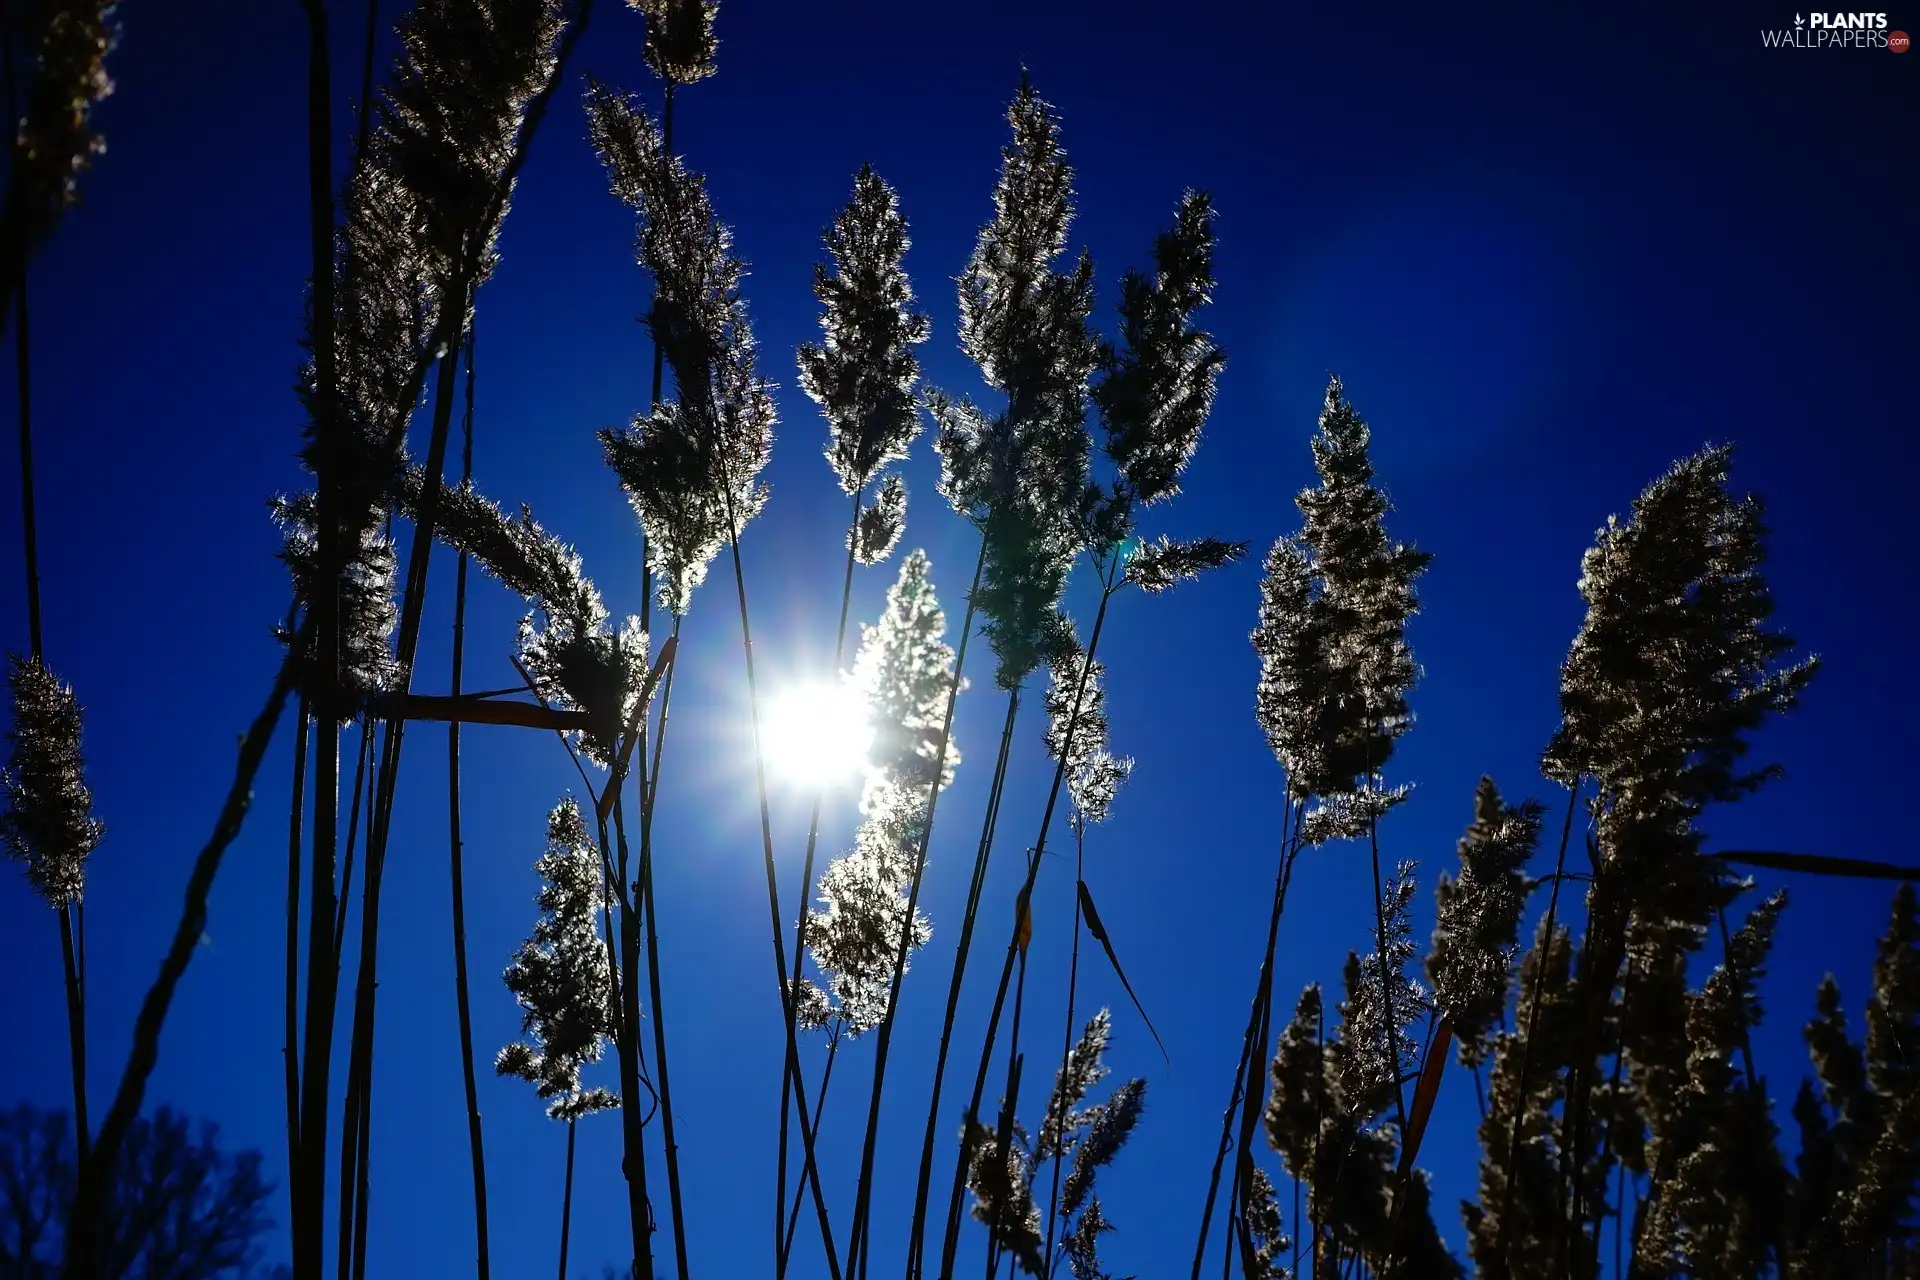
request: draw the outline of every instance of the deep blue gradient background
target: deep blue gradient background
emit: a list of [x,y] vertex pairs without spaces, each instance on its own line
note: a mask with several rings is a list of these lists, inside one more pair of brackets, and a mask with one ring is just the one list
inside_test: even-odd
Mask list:
[[[676,138],[755,266],[747,291],[783,416],[768,509],[743,542],[765,688],[817,671],[829,659],[845,506],[819,456],[825,425],[793,384],[792,349],[818,332],[809,283],[821,231],[866,160],[899,188],[916,242],[907,262],[935,326],[923,356],[935,385],[978,389],[955,341],[952,285],[984,217],[1021,65],[1061,111],[1107,323],[1119,271],[1140,263],[1184,186],[1208,187],[1220,208],[1219,300],[1206,317],[1232,358],[1186,491],[1146,531],[1270,540],[1298,526],[1290,495],[1312,479],[1307,442],[1330,370],[1371,423],[1395,533],[1436,553],[1411,638],[1426,673],[1392,776],[1417,790],[1384,829],[1385,856],[1419,858],[1424,886],[1448,867],[1480,773],[1560,809],[1535,762],[1556,721],[1556,669],[1583,611],[1574,583],[1593,530],[1673,459],[1709,441],[1737,440],[1736,484],[1768,496],[1781,621],[1828,664],[1802,708],[1758,744],[1788,778],[1708,820],[1711,843],[1913,859],[1900,754],[1913,713],[1911,433],[1915,424],[1916,56],[1761,48],[1758,28],[1791,22],[1785,7],[1383,7],[1377,12],[1048,0],[803,5],[727,0],[718,77],[683,92]],[[126,5],[114,96],[98,114],[111,148],[33,274],[34,400],[49,659],[85,701],[91,785],[111,832],[92,863],[88,910],[92,1096],[103,1113],[195,854],[228,784],[235,740],[270,683],[287,589],[264,499],[298,485],[295,381],[306,257],[303,18],[293,0]],[[1138,758],[1136,777],[1089,846],[1090,879],[1140,995],[1173,1051],[1165,1067],[1103,964],[1084,966],[1081,1002],[1116,1005],[1115,1069],[1150,1078],[1147,1118],[1104,1186],[1116,1269],[1156,1277],[1185,1267],[1257,962],[1278,834],[1278,772],[1251,718],[1257,566],[1249,563],[1162,598],[1122,597],[1104,639],[1115,749]],[[636,15],[603,0],[513,201],[498,274],[479,297],[478,485],[575,540],[617,611],[638,608],[638,536],[591,434],[644,406],[649,370],[631,215],[608,195],[577,104],[583,72],[650,95]],[[702,1276],[766,1275],[780,1040],[734,606],[718,579],[688,617],[658,830],[662,944],[694,1258]],[[464,1275],[473,1242],[451,979],[443,737],[411,737],[384,900],[371,1274]],[[290,736],[283,730],[217,886],[208,934],[175,1003],[150,1097],[214,1118],[282,1175],[281,956]],[[941,806],[925,900],[936,934],[906,983],[885,1114],[874,1243],[881,1274],[900,1258],[940,1006],[1003,705],[980,658],[955,731],[968,760]],[[578,780],[547,737],[479,728],[465,734],[469,942],[482,1056],[516,1034],[516,1008],[494,977],[531,924],[545,811]],[[1837,971],[1857,1015],[1886,886],[1797,880],[1774,958],[1762,1055],[1781,1121],[1806,1061],[1797,1035],[1821,972]],[[0,876],[0,1099],[66,1105],[67,1071],[55,925],[13,874]],[[497,1276],[537,1275],[553,1265],[564,1136],[522,1084],[482,1077]],[[1371,875],[1359,850],[1332,847],[1301,864],[1280,952],[1281,1007],[1368,938]],[[1047,778],[1037,715],[1023,719],[960,1035],[975,1045]],[[583,1276],[619,1259],[626,1235],[615,1120],[582,1125],[573,1255]],[[1057,1048],[1072,876],[1063,862],[1041,876],[1028,1006],[1034,1080]],[[956,627],[974,538],[939,502],[926,439],[911,462],[908,546],[926,546]],[[1459,1243],[1454,1201],[1471,1190],[1473,1089],[1451,1073],[1427,1142],[1443,1232]],[[872,1047],[842,1052],[822,1152],[844,1239]],[[468,687],[507,685],[515,601],[484,580],[472,592]],[[11,450],[0,545],[0,640],[27,644]],[[445,688],[452,559],[440,558],[417,688]],[[797,887],[805,797],[775,794],[784,917]],[[364,10],[334,6],[343,146]],[[893,565],[858,577],[855,617],[873,617]],[[854,816],[849,795],[830,802],[826,852],[844,847]],[[948,1089],[951,1139],[975,1054],[963,1046]],[[824,1274],[806,1218],[796,1275]]]

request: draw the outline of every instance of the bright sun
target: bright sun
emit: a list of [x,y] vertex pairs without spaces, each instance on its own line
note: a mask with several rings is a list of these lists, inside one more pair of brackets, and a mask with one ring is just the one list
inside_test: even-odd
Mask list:
[[761,727],[762,743],[769,772],[787,781],[811,787],[832,785],[856,777],[865,766],[873,735],[864,698],[857,691],[836,683],[811,682],[789,687],[770,700],[763,713]]

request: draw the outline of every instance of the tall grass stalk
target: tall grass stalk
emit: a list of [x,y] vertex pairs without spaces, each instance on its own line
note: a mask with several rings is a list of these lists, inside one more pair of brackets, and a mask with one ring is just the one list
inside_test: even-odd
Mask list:
[[1215,1194],[1236,1108],[1240,1119],[1233,1184],[1230,1189],[1228,1218],[1229,1242],[1224,1251],[1231,1258],[1232,1223],[1243,1220],[1252,1160],[1252,1135],[1263,1091],[1261,1083],[1266,1068],[1265,1047],[1271,1038],[1277,940],[1295,862],[1301,850],[1296,835],[1299,810],[1290,785],[1283,789],[1283,825],[1267,938],[1243,1044],[1243,1059],[1223,1119],[1222,1136],[1209,1184],[1192,1274],[1197,1279],[1203,1259]]
[[294,1185],[299,1176],[299,1103],[299,1001],[300,987],[299,918],[305,827],[305,788],[309,745],[313,732],[308,702],[303,696],[297,707],[289,824],[289,848],[286,893],[286,961],[284,1011],[285,1022],[283,1050],[287,1113],[286,1118],[288,1169],[290,1199],[297,1204],[299,1197]]
[[[476,1272],[479,1280],[488,1280],[490,1273],[487,1190],[482,1123],[477,1097],[466,947],[464,853],[461,812],[461,723],[457,719],[449,723],[449,863],[452,921],[452,935],[459,1048],[467,1116],[475,1214]],[[450,693],[457,698],[462,691],[469,556],[463,550],[457,557]],[[465,350],[465,394],[462,459],[462,487],[472,483],[475,385],[475,330],[469,325]],[[568,1182],[570,1187],[574,1128],[569,1121]]]
[[[1076,687],[1064,739],[1024,881],[1015,903],[1018,912],[1027,909],[1045,851],[1047,837],[1079,723],[1080,712],[1111,600],[1120,587],[1117,560],[1103,580],[1100,600]],[[1025,950],[1020,919],[1018,915],[1010,935],[999,984],[983,1041],[981,1057],[964,1122],[964,1132],[971,1133],[977,1123],[997,1031],[1015,964]],[[943,1236],[940,1276],[951,1277],[961,1221],[961,1205],[969,1154],[963,1140],[956,1159]],[[1000,1138],[997,1158],[1004,1164],[1007,1146],[1004,1137]]]
[[[786,1198],[790,1105],[805,1108],[807,1102],[792,1073],[783,1068],[782,1101],[777,1141],[776,1215],[775,1220],[776,1276],[784,1279],[791,1235],[786,1225]],[[805,947],[804,939],[823,802],[823,792],[817,787],[811,805],[799,892],[789,986],[799,984]],[[854,492],[847,534],[847,550],[835,637],[832,671],[838,674],[844,661],[859,519],[864,489]],[[830,1044],[828,1063],[824,1070],[813,1122],[817,1133],[819,1107],[823,1104],[837,1037]]]
[[[613,985],[618,993],[618,1011],[614,1021],[620,1088],[623,1135],[623,1173],[628,1191],[629,1224],[633,1254],[632,1270],[635,1280],[652,1280],[654,1273],[651,1252],[652,1213],[645,1158],[643,1122],[640,1111],[639,1000],[636,983],[639,967],[640,929],[632,893],[627,887],[630,868],[625,843],[622,839],[616,864],[612,859],[608,816],[600,815],[596,826],[603,864],[614,863],[615,897],[620,910],[618,963],[613,966]],[[616,790],[613,813],[621,814],[622,797]]]
[[[1076,891],[1074,899],[1064,1033],[1060,1072],[1063,1076],[1068,1071],[1075,1037],[1074,1032],[1081,930],[1083,924],[1081,895]],[[1054,1163],[1046,1214],[1047,1228],[1042,1258],[1052,1260],[1062,1169],[1065,1161],[1057,1158]],[[1077,825],[1075,829],[1076,884],[1085,883],[1085,825]],[[1060,1109],[1051,1109],[1053,1124],[1058,1128],[1064,1124],[1065,1116]]]
[[[878,1031],[874,1075],[862,1148],[861,1172],[857,1188],[853,1237],[849,1244],[847,1271],[849,1278],[866,1273],[873,1170],[885,1076],[912,930],[905,926],[897,945],[886,1011]],[[927,814],[915,860],[904,919],[911,922],[918,905],[952,730],[975,613],[975,602],[987,556],[984,538],[970,586],[955,660],[954,679],[945,710],[939,751],[929,789]],[[953,983],[956,992],[965,963],[965,949],[972,930],[973,914],[971,901],[962,925],[960,948],[956,955]],[[1007,737],[1012,732],[1011,708],[1003,738],[1001,761],[989,799],[990,812],[994,807],[1004,772]],[[940,1062],[943,1066],[955,1002],[950,998],[943,1031]],[[936,1093],[929,1110],[929,1133],[937,1115],[937,1066]],[[990,839],[983,842],[976,869],[983,866]]]
[[[670,670],[662,693],[658,730],[649,774],[644,716],[639,745],[638,785],[640,793],[639,921],[647,933],[642,949],[646,955],[659,1078],[660,1109],[678,1280],[688,1280],[689,1271],[677,1143],[675,1137],[659,966],[659,947],[653,874],[652,827],[674,673]],[[662,103],[662,156],[665,163],[672,157],[677,80],[666,75]],[[652,341],[651,405],[657,409],[662,399],[664,375],[664,347],[656,335]],[[651,620],[651,589],[642,591],[642,625],[645,629]],[[649,549],[643,531],[641,553],[644,577]],[[677,643],[682,618],[676,613],[672,632]],[[650,37],[663,18],[656,16],[649,19]]]
[[[34,660],[45,665],[32,440],[32,419],[29,278],[23,265],[15,298],[15,345],[24,560],[30,652]],[[76,902],[60,901],[52,904],[57,921],[65,994],[76,1145],[76,1165],[83,1173],[89,1158],[92,1137],[87,1101],[85,1011],[80,953],[76,945],[75,919],[80,909]],[[8,97],[10,112],[13,94],[12,55],[9,41],[7,59]]]
[[[461,229],[460,247],[440,300],[436,345],[429,349],[439,353],[439,369],[421,492],[414,507],[414,531],[401,607],[396,655],[402,681],[410,687],[416,656],[455,397],[456,353],[465,338],[475,290],[483,275],[484,256],[505,210],[508,197],[572,53],[590,18],[592,0],[581,0],[571,23],[562,22],[557,50],[530,88],[533,93],[516,119],[510,102],[495,104],[511,136],[504,160],[484,208],[472,211],[478,223]],[[368,831],[361,929],[361,953],[349,1052],[349,1091],[357,1087],[360,1094],[359,1141],[348,1143],[343,1162],[365,1161],[371,1134],[372,1071],[380,896],[405,732],[404,717],[389,718],[377,773],[375,821]],[[367,1206],[364,1194],[354,1208],[356,1241],[365,1240]],[[364,1274],[365,1256],[355,1258],[355,1280]]]
[[160,1035],[174,994],[205,932],[208,900],[223,856],[240,831],[251,801],[252,786],[293,687],[295,664],[290,651],[262,708],[241,740],[235,774],[210,837],[197,855],[186,890],[181,916],[155,980],[144,998],[134,1026],[132,1045],[111,1105],[97,1133],[86,1176],[80,1180],[71,1215],[64,1275],[67,1280],[94,1280],[112,1174],[122,1144],[144,1101],[146,1085],[158,1061]]
[[[1019,690],[1010,691],[994,770],[990,785],[956,949],[930,1092],[929,1113],[923,1137],[913,1213],[910,1223],[906,1275],[919,1276],[923,1260],[923,1239],[945,1069],[951,1046],[953,1029],[998,816],[1020,702]],[[962,637],[971,633],[972,599],[977,590],[985,553],[984,539],[981,564],[976,567],[974,584],[969,593],[968,621]]]
[[[770,910],[776,979],[785,1029],[786,1070],[800,1096],[804,1097],[804,1084],[799,1063],[792,989],[788,985],[777,881],[750,619],[739,540],[739,524],[733,498],[733,486],[723,460],[719,463],[720,485],[742,637],[757,799]],[[804,1157],[802,1176],[811,1182],[823,1248],[832,1280],[842,1279],[816,1163],[814,1127],[803,1109],[799,1115]]]

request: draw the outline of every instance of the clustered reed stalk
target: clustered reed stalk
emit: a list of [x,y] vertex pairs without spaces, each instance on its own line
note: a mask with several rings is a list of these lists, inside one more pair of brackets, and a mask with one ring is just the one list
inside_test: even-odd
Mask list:
[[[1304,850],[1337,838],[1369,838],[1374,883],[1375,957],[1383,956],[1388,932],[1387,899],[1379,868],[1378,818],[1405,799],[1408,788],[1381,789],[1378,775],[1411,721],[1405,698],[1417,671],[1403,635],[1416,606],[1413,585],[1430,557],[1391,540],[1383,524],[1390,502],[1375,482],[1369,451],[1371,434],[1336,377],[1329,381],[1312,449],[1319,482],[1296,495],[1303,530],[1277,541],[1267,555],[1258,626],[1250,637],[1262,663],[1254,713],[1283,772],[1282,839],[1266,945],[1207,1195],[1191,1273],[1197,1278],[1203,1262],[1218,1183],[1236,1112],[1241,1123],[1226,1228],[1243,1255],[1252,1252],[1245,1230],[1249,1222],[1257,1067],[1271,1031],[1275,948],[1295,861]],[[1396,990],[1381,960],[1370,960],[1363,976],[1384,1042],[1368,1048],[1395,1065],[1384,1073],[1402,1132],[1407,1123],[1399,1067],[1409,1047],[1400,1038],[1414,1010],[1395,1008]]]
[[[774,1224],[775,1274],[785,1275],[809,1192],[831,1276],[868,1275],[886,1067],[910,957],[931,935],[920,899],[938,801],[960,758],[950,739],[976,612],[1008,700],[949,983],[903,1272],[923,1277],[943,1081],[1026,680],[1043,665],[1052,782],[1013,909],[1006,955],[960,1126],[937,1274],[954,1276],[965,1194],[985,1232],[985,1271],[1104,1278],[1098,1241],[1114,1229],[1093,1189],[1143,1115],[1143,1079],[1089,1105],[1113,1032],[1106,1008],[1078,1028],[1081,930],[1099,943],[1156,1043],[1093,899],[1086,844],[1131,766],[1109,754],[1100,637],[1125,587],[1156,593],[1240,557],[1244,543],[1139,539],[1138,516],[1173,495],[1198,443],[1225,357],[1194,318],[1213,292],[1213,214],[1205,195],[1184,195],[1146,270],[1122,278],[1117,342],[1095,333],[1090,259],[1064,267],[1074,186],[1051,108],[1022,80],[989,220],[959,281],[960,339],[1002,407],[915,391],[927,325],[905,276],[906,224],[893,189],[863,167],[815,274],[824,341],[800,350],[801,385],[829,421],[828,461],[851,506],[833,667],[844,660],[854,567],[890,555],[905,522],[904,458],[928,408],[938,425],[942,494],[982,535],[956,652],[922,552],[908,554],[849,675],[876,729],[854,846],[813,877],[822,801],[813,796],[790,963],[784,948],[741,534],[761,508],[775,410],[749,327],[731,234],[672,145],[677,89],[714,74],[712,0],[629,0],[647,18],[645,60],[664,85],[660,116],[596,83],[586,99],[590,131],[617,195],[638,211],[654,361],[649,409],[599,440],[641,526],[641,616],[616,621],[567,543],[472,487],[473,309],[517,175],[590,10],[533,0],[420,0],[386,91],[371,92],[377,2],[369,5],[358,135],[336,210],[326,5],[307,0],[312,278],[305,399],[312,492],[275,501],[294,587],[280,674],[251,728],[103,1124],[88,1125],[85,1071],[84,864],[102,836],[83,773],[79,704],[44,659],[33,487],[26,263],[74,198],[112,35],[102,4],[46,3],[11,30],[4,51],[15,134],[0,233],[0,317],[16,324],[30,654],[9,659],[13,714],[0,836],[60,920],[80,1164],[64,1274],[93,1280],[114,1166],[135,1127],[170,1001],[203,932],[212,885],[285,702],[297,699],[289,846],[285,1076],[295,1276],[318,1280],[324,1270],[333,1041],[355,850],[363,842],[359,947],[340,1141],[336,1266],[343,1279],[367,1274],[380,895],[408,720],[449,723],[449,884],[479,1275],[490,1274],[486,1179],[467,984],[460,776],[461,725],[485,721],[557,732],[584,787],[549,813],[538,924],[505,973],[528,1039],[501,1051],[496,1070],[528,1080],[568,1128],[557,1273],[568,1272],[577,1120],[619,1107],[635,1276],[655,1275],[646,1129],[659,1119],[677,1276],[691,1273],[662,992],[652,836],[676,652],[691,597],[724,545],[734,570],[784,1043]],[[1409,793],[1384,781],[1417,672],[1404,635],[1428,556],[1387,536],[1367,431],[1336,378],[1327,387],[1299,534],[1272,546],[1261,586],[1256,717],[1284,773],[1270,925],[1192,1261],[1198,1280],[1230,1149],[1223,1276],[1361,1275],[1452,1276],[1417,1157],[1453,1053],[1481,1096],[1479,1199],[1463,1206],[1470,1258],[1483,1274],[1597,1277],[1609,1219],[1619,1274],[1901,1277],[1920,1265],[1911,1207],[1920,1189],[1920,906],[1902,882],[1876,958],[1864,1040],[1855,1042],[1831,977],[1804,1032],[1816,1074],[1794,1101],[1799,1157],[1782,1158],[1752,1035],[1784,892],[1729,925],[1726,909],[1755,886],[1734,865],[1908,879],[1910,867],[1769,851],[1705,852],[1702,816],[1775,775],[1743,763],[1753,731],[1795,702],[1816,668],[1772,625],[1760,504],[1729,491],[1725,447],[1684,458],[1603,529],[1582,565],[1587,615],[1561,673],[1561,720],[1542,765],[1570,794],[1552,874],[1530,879],[1545,810],[1481,780],[1417,981],[1411,859],[1382,868],[1378,821]],[[1320,984],[1307,984],[1272,1050],[1278,933],[1297,858],[1333,840],[1367,840],[1373,884],[1369,947],[1348,955],[1331,1031]],[[1019,1123],[1033,894],[1063,785],[1076,854],[1061,1060],[1036,1130]],[[837,1051],[873,1030],[877,1046],[844,1261],[835,1244],[815,1151]],[[463,690],[468,561],[525,600],[514,660],[532,704]],[[451,694],[412,688],[434,543],[457,551]],[[1061,601],[1084,551],[1100,597],[1084,645]],[[1292,1232],[1252,1140],[1259,1127],[1294,1182]],[[343,856],[339,846],[341,729],[360,726]],[[1014,995],[1001,1094],[990,1124],[981,1112],[1009,990]],[[809,1106],[797,1036],[827,1029],[825,1066]],[[463,349],[462,480],[444,479]],[[433,374],[426,457],[413,464],[404,442]],[[619,1091],[581,1081],[612,1041]],[[1561,887],[1585,880],[1583,927],[1562,921]],[[798,1115],[803,1168],[787,1207],[788,1128]],[[1589,875],[1565,865],[1583,800]],[[1098,411],[1110,476],[1096,480],[1089,410]],[[1529,949],[1519,945],[1534,890],[1550,888]],[[14,101],[17,45],[33,51],[24,107]],[[672,630],[658,646],[648,632],[655,592]],[[655,1062],[641,1039],[643,951]],[[412,522],[403,587],[392,527]],[[627,773],[638,802],[638,850],[628,836]],[[1694,961],[1718,936],[1718,962],[1697,982]]]
[[[0,842],[24,865],[36,893],[53,909],[58,928],[65,996],[78,1173],[85,1180],[92,1146],[86,1079],[84,864],[104,832],[92,814],[80,751],[81,717],[75,696],[48,669],[45,653],[33,445],[28,264],[78,198],[80,177],[104,144],[91,127],[91,108],[113,90],[103,65],[116,37],[109,4],[38,5],[0,34],[0,59],[9,132],[7,184],[0,210],[0,335],[12,319],[15,337],[22,536],[29,652],[9,655],[9,690],[14,711],[13,752],[5,778],[7,809],[0,817]],[[16,39],[30,55],[30,69],[23,75]]]
[[[837,678],[843,660],[855,563],[874,566],[890,554],[905,529],[906,484],[897,472],[886,475],[870,506],[864,495],[890,464],[903,458],[923,427],[913,391],[920,371],[912,346],[927,340],[929,317],[912,310],[913,293],[902,262],[911,244],[896,193],[868,166],[863,165],[855,180],[853,195],[823,236],[834,265],[816,264],[814,291],[822,306],[823,343],[799,349],[800,385],[829,421],[826,458],[851,506],[832,664]],[[775,1207],[776,1275],[785,1276],[792,1230],[785,1222],[790,1104],[805,1109],[806,1101],[793,1071],[783,1069]],[[823,798],[817,791],[810,811],[788,988],[798,992],[809,916],[806,897],[811,888]],[[836,1024],[810,1122],[817,1129],[839,1036]],[[800,1020],[798,999],[791,1004],[791,1017]]]
[[[987,550],[982,609],[999,661],[999,683],[1013,692],[1039,661],[1062,662],[1078,648],[1070,621],[1057,608],[1067,571],[1085,548],[1100,580],[1100,600],[1084,655],[1050,737],[1057,765],[1013,914],[1014,923],[962,1131],[974,1133],[999,1022],[1016,965],[1022,973],[996,1139],[997,1159],[1005,1158],[1017,1104],[1018,1038],[1032,895],[1062,784],[1077,753],[1088,686],[1109,605],[1127,584],[1155,593],[1238,558],[1245,545],[1212,539],[1142,545],[1134,534],[1135,512],[1174,495],[1210,408],[1223,355],[1190,318],[1210,297],[1212,282],[1211,206],[1205,196],[1188,192],[1156,246],[1154,274],[1128,273],[1120,290],[1121,344],[1102,343],[1091,333],[1091,263],[1084,253],[1070,275],[1044,273],[1045,263],[1064,247],[1072,182],[1049,108],[1025,84],[1008,114],[1016,129],[995,207],[1001,217],[986,228],[961,286],[962,336],[990,384],[1007,391],[1008,410],[991,421],[966,401],[937,404],[951,488],[957,496],[984,495],[983,541]],[[950,1272],[960,1224],[960,1198],[972,1154],[963,1142],[956,1160],[943,1237],[941,1275]],[[1098,407],[1115,476],[1106,487],[1088,478],[1092,440],[1084,419],[1090,403]],[[908,1271],[921,1265],[919,1225],[915,1226]]]

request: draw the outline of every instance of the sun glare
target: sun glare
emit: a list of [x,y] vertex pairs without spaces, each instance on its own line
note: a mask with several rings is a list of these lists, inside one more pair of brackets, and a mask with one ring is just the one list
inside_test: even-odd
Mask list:
[[855,690],[836,683],[811,682],[786,689],[770,700],[763,714],[761,732],[767,767],[772,774],[789,782],[811,787],[837,784],[858,777],[865,766],[873,735],[864,698]]

